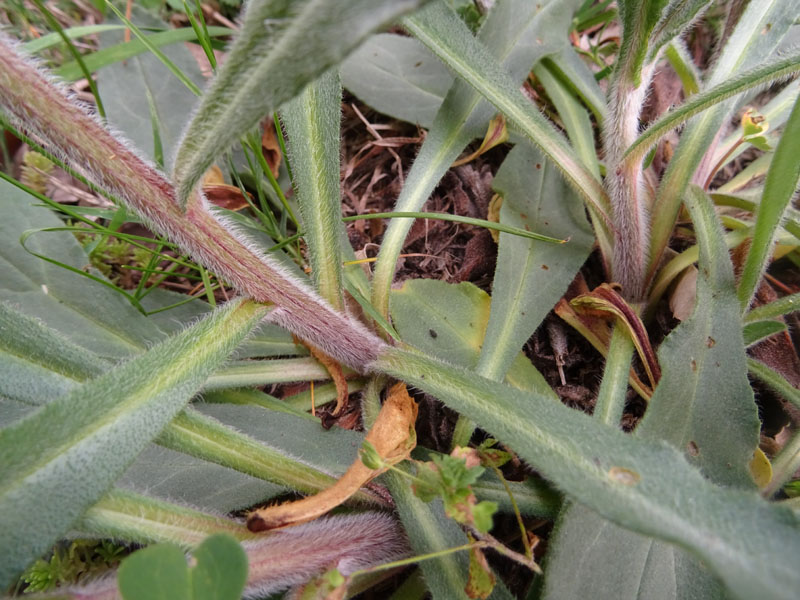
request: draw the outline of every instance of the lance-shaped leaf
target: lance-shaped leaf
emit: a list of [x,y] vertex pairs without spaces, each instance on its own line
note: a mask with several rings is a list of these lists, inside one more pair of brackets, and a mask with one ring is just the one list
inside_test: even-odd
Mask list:
[[[543,5],[522,0],[497,3],[489,13],[476,38],[486,46],[486,50],[493,58],[497,69],[507,70],[511,84],[518,87],[528,74],[532,65],[549,53],[553,53],[565,45],[565,39],[561,34],[567,26],[575,3],[551,1]],[[493,110],[472,87],[470,82],[456,80],[448,92],[409,174],[395,207],[398,212],[418,212],[445,173],[470,141],[484,133]],[[373,303],[384,315],[388,315],[389,303],[389,292],[399,254],[412,222],[392,219],[384,236],[373,279]],[[458,31],[474,43],[478,43],[469,31],[464,27]]]
[[216,156],[227,149],[264,116],[295,96],[312,80],[342,60],[376,29],[393,21],[419,4],[419,0],[358,0],[342,4],[337,0],[308,0],[298,10],[295,3],[284,0],[254,0],[248,4],[242,30],[218,75],[205,95],[185,133],[175,161],[174,173],[180,204],[185,204],[195,184],[211,164]]
[[6,303],[0,302],[0,396],[33,406],[42,404],[66,392],[88,377],[97,375],[110,366],[109,362],[72,342],[58,332],[46,326],[40,321],[25,314]]
[[733,269],[723,237],[710,203],[700,189],[694,187],[689,190],[689,204],[700,249],[696,307],[691,317],[679,325],[666,339],[659,350],[659,359],[663,372],[661,382],[655,390],[649,408],[636,433],[643,437],[665,439],[688,454],[689,460],[700,468],[706,476],[721,484],[752,488],[748,465],[758,444],[759,420],[752,390],[746,376],[747,367],[740,314],[736,299]]
[[0,526],[0,580],[4,586],[34,558],[46,550],[96,500],[102,495],[135,457],[187,403],[213,369],[228,356],[235,346],[267,311],[266,307],[250,302],[233,302],[193,327],[161,343],[142,355],[100,376],[70,393],[51,402],[26,418],[0,431]]
[[[502,381],[522,347],[566,289],[588,256],[594,241],[580,198],[565,182],[556,168],[539,150],[527,145],[517,145],[505,160],[492,186],[503,198],[499,221],[506,225],[540,231],[552,236],[568,238],[569,242],[557,248],[553,245],[501,233],[494,280],[491,312],[476,371],[487,378]],[[475,426],[460,418],[456,427],[453,444],[466,446]]]
[[[656,59],[659,52],[664,45],[681,36],[704,12],[713,3],[709,0],[670,0],[664,9],[660,20],[655,27],[649,40],[648,61]],[[636,6],[636,2],[628,4]]]
[[[619,527],[581,504],[572,504],[562,515],[556,523],[555,531],[548,549],[543,600],[557,600],[563,598],[591,597],[600,600],[633,600],[644,598],[655,600],[677,600],[681,598],[697,598],[720,600],[725,597],[721,588],[711,573],[685,552],[676,547]],[[580,571],[576,572],[575,565],[580,564]]]
[[[564,82],[558,70],[559,66],[549,58],[534,66],[533,73],[541,83],[557,111],[569,138],[579,156],[598,178],[600,178],[599,161],[596,149],[596,144],[593,125],[588,112],[576,96],[570,86],[571,82]],[[563,51],[554,58],[567,54]]]
[[635,88],[640,85],[642,66],[649,48],[653,31],[662,16],[662,12],[667,4],[667,0],[646,0],[642,2],[629,0],[622,0],[618,3],[622,30],[622,39],[619,56],[616,66],[615,78],[617,82],[632,83]]
[[[692,120],[682,132],[679,145],[660,184],[651,219],[650,259],[649,274],[650,278],[660,262],[663,251],[669,240],[686,186],[697,170],[698,180],[705,180],[712,164],[698,164],[698,159],[708,148],[724,122],[727,114],[735,104],[735,100],[730,99],[706,111]],[[706,82],[708,88],[721,84],[744,70],[754,67],[771,55],[796,18],[796,11],[792,4],[778,0],[766,0],[758,3],[750,3],[742,14],[733,32],[729,37]]]
[[562,135],[555,128],[521,92],[486,48],[471,35],[466,27],[446,5],[434,4],[418,14],[404,19],[404,24],[414,36],[422,42],[455,72],[477,90],[490,102],[535,145],[559,167],[567,181],[575,188],[592,212],[600,219],[601,229],[597,233],[601,247],[611,247],[603,230],[609,225],[608,198],[601,184],[581,161]]
[[341,237],[345,234],[341,220],[339,138],[341,115],[341,88],[336,70],[332,70],[305,88],[301,94],[282,108],[281,118],[288,135],[287,145],[293,176],[293,183],[303,219],[304,238],[307,244],[312,275],[318,292],[336,309],[343,310],[343,298]]
[[695,115],[738,94],[780,79],[800,71],[800,50],[787,56],[781,55],[725,81],[709,89],[694,95],[684,104],[672,110],[647,128],[626,151],[625,156],[627,160],[642,160],[645,155],[663,136]]
[[[732,267],[724,239],[710,203],[699,189],[692,188],[690,205],[700,250],[697,298],[694,313],[671,333],[661,345],[659,359],[664,372],[635,435],[646,439],[668,441],[684,452],[688,460],[700,467],[706,476],[717,483],[748,489],[754,488],[748,467],[758,443],[759,422],[752,391],[746,376],[745,354]],[[675,599],[689,594],[694,597],[718,597],[720,592],[709,572],[679,549],[620,528],[584,506],[573,505],[560,517],[547,570],[546,598],[578,597],[581,593],[594,590],[593,595],[610,599],[653,597]],[[576,559],[584,565],[579,576],[573,576]]]
[[241,522],[180,504],[176,504],[121,488],[114,488],[89,509],[76,524],[75,529],[85,535],[124,540],[141,544],[156,542],[172,542],[187,549],[201,542],[206,536],[218,533],[226,533],[242,540],[250,539],[254,536],[248,532]]
[[769,264],[779,224],[788,205],[795,194],[800,173],[800,163],[797,159],[800,148],[800,100],[796,102],[777,147],[766,178],[763,195],[759,205],[753,239],[742,272],[738,295],[743,310],[747,310],[755,294],[764,272]]
[[626,528],[679,545],[701,560],[723,581],[731,595],[738,598],[793,598],[800,582],[794,558],[800,550],[800,518],[788,508],[767,504],[754,492],[722,488],[708,481],[698,470],[687,463],[682,453],[665,443],[636,439],[552,400],[544,395],[523,392],[409,350],[394,348],[383,351],[373,367],[432,394],[472,420],[509,447],[572,498]]
[[426,128],[430,127],[453,81],[453,77],[445,66],[417,41],[412,38],[395,34],[386,33],[372,36],[342,63],[340,70],[343,85],[365,103],[382,113]]
[[[487,293],[470,283],[451,284],[437,280],[414,279],[404,282],[403,287],[394,291],[392,297],[393,319],[403,341],[431,355],[466,368],[473,369],[478,362],[491,312],[491,299]],[[554,400],[558,399],[545,379],[522,352],[518,351],[506,375],[506,381],[515,387],[548,395]],[[449,307],[445,312],[441,307]]]
[[[317,491],[333,483],[337,464],[346,465],[352,458],[352,446],[359,443],[359,436],[347,437],[342,429],[323,434],[326,449],[315,453],[331,460],[321,465],[311,459],[308,443],[297,447],[275,444],[275,440],[316,438],[318,434],[308,423],[298,423],[281,415],[276,419],[273,413],[243,408],[237,412],[247,414],[237,422],[235,408],[218,407],[223,417],[234,418],[236,430],[192,411],[179,416],[166,426],[159,439],[160,443],[192,455],[205,457],[210,463],[184,462],[173,465],[171,457],[153,446],[140,456],[124,477],[135,480],[134,487],[161,492],[161,482],[167,478],[175,486],[167,495],[174,498],[187,498],[202,506],[207,496],[198,490],[204,480],[213,479],[228,490],[225,508],[238,508],[266,498],[287,487],[310,492]],[[0,392],[6,408],[17,412],[5,411],[2,426],[8,426],[28,411],[53,400],[109,369],[113,363],[73,343],[62,334],[5,303],[0,303]],[[305,372],[291,369],[282,361],[248,361],[251,367],[267,367],[254,380],[281,371],[281,380],[328,376],[322,369],[311,362]],[[201,307],[184,305],[169,319],[161,319],[162,326],[177,334],[181,324],[195,321],[209,311],[209,306],[201,302]],[[44,240],[50,251],[55,252],[76,244],[74,237],[67,232],[56,232]],[[124,334],[152,320],[134,312],[130,319],[120,318],[114,330]],[[173,303],[175,295],[162,290],[149,296],[154,307]],[[218,386],[231,379],[229,364],[208,378],[203,390],[209,390],[208,381],[216,377]],[[263,444],[240,432],[260,419],[267,421],[252,429],[263,435]],[[211,462],[278,484],[283,487],[264,485],[250,478],[219,467]],[[72,300],[93,297],[94,286],[76,288]],[[11,235],[0,240],[0,247],[14,249],[17,240]],[[43,219],[55,218],[46,209],[34,208],[34,214]],[[360,492],[359,501],[375,502],[375,496]],[[288,410],[275,398],[268,408]],[[216,394],[219,402],[229,400],[223,391]],[[29,292],[29,298],[44,294],[35,289]],[[247,390],[231,393],[247,396]],[[256,403],[260,393],[252,391]],[[241,374],[233,377],[241,383]],[[294,348],[290,340],[286,348]],[[148,458],[157,453],[157,460]],[[315,422],[311,416],[299,413]]]
[[493,289],[491,313],[477,371],[486,377],[501,380],[519,351],[566,289],[589,254],[594,241],[579,198],[563,179],[557,169],[540,151],[528,146],[516,146],[505,160],[492,186],[504,198],[500,213],[500,223],[570,239],[566,244],[557,246],[501,233]]

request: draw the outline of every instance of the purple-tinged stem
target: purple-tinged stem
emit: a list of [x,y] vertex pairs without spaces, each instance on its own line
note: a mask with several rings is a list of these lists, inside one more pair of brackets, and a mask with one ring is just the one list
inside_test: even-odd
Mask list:
[[269,318],[353,369],[364,370],[386,344],[357,321],[333,309],[305,282],[292,274],[248,240],[212,208],[199,191],[195,190],[185,213],[180,210],[172,183],[159,171],[70,97],[64,87],[58,84],[34,63],[17,52],[15,42],[0,33],[0,107],[13,125],[35,137],[47,148],[65,159],[94,182],[121,198],[159,233],[178,244],[183,250],[245,294],[258,301],[274,303],[278,307]]
[[608,172],[606,183],[612,205],[615,230],[615,237],[612,276],[613,280],[621,284],[625,299],[635,303],[643,300],[646,292],[645,278],[649,255],[649,199],[646,197],[641,160],[629,161],[622,160],[625,151],[638,135],[640,114],[653,73],[653,65],[643,67],[637,84],[622,72],[610,91],[609,112],[604,139]]

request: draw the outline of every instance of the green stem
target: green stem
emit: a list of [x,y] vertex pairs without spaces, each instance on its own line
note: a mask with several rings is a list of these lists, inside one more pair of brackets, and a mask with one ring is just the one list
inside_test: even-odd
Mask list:
[[792,438],[781,450],[772,462],[772,477],[768,485],[761,492],[766,499],[772,497],[787,481],[791,479],[800,466],[800,432],[795,431]]
[[399,567],[415,564],[429,560],[435,559],[462,551],[467,551],[476,548],[483,548],[491,546],[488,542],[480,541],[434,552],[387,563],[366,569],[356,571],[351,574],[352,577],[392,569]]
[[507,233],[530,239],[558,244],[568,243],[569,239],[554,238],[487,220],[445,213],[415,212],[387,212],[356,215],[342,218],[343,223],[360,220],[391,218],[416,218],[440,220],[472,225]]
[[493,470],[505,489],[511,503],[512,507],[521,535],[522,542],[525,549],[525,555],[529,560],[533,560],[533,553],[522,516],[511,489],[501,471],[498,467],[492,465]]
[[778,393],[788,402],[800,411],[800,390],[798,390],[781,375],[761,362],[748,357],[748,372],[763,382],[770,388]]
[[605,369],[594,411],[594,416],[601,422],[615,427],[619,426],[625,405],[630,367],[634,349],[634,345],[625,328],[619,325],[615,325],[613,331],[607,356]]

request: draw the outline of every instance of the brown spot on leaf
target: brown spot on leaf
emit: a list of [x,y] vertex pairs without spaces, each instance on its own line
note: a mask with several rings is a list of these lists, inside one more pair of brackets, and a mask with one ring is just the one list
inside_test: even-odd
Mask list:
[[609,478],[618,483],[629,486],[634,485],[640,481],[640,475],[636,472],[623,467],[613,467],[608,471]]

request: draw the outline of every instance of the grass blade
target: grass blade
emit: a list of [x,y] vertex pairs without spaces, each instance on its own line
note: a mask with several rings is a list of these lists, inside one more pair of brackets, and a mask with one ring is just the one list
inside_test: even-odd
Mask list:
[[232,47],[225,63],[203,98],[185,133],[178,151],[173,172],[180,203],[184,205],[196,183],[211,164],[216,156],[228,148],[242,135],[257,124],[260,119],[294,97],[311,81],[343,59],[374,30],[393,21],[419,4],[418,0],[355,0],[344,4],[337,0],[308,0],[294,16],[291,2],[256,0],[248,5],[242,31]]
[[[155,33],[145,36],[147,40],[147,45],[139,39],[136,39],[94,52],[83,57],[88,70],[94,72],[101,68],[117,62],[123,61],[149,51],[148,45],[157,48],[171,44],[196,40],[197,33],[189,27]],[[73,81],[83,76],[77,63],[71,62],[63,65],[55,71],[56,75],[67,81]],[[209,36],[216,37],[231,36],[235,31],[225,27],[214,26],[209,28]],[[110,28],[126,28],[123,26],[106,26]]]
[[543,235],[517,227],[510,226],[492,221],[445,213],[415,212],[391,212],[387,213],[372,213],[342,218],[343,222],[362,220],[389,218],[410,218],[433,219],[473,225],[533,240],[555,244],[562,244],[569,241],[569,235],[560,238]]
[[70,393],[54,400],[30,416],[0,431],[0,583],[4,588],[32,560],[53,544],[107,489],[135,457],[187,403],[213,369],[229,355],[236,345],[266,313],[267,307],[250,302],[233,302],[193,327],[161,343],[142,355],[100,376]]
[[800,153],[800,101],[796,101],[790,117],[776,149],[767,174],[762,197],[759,204],[752,242],[743,268],[738,291],[739,299],[743,312],[749,308],[763,274],[771,259],[777,229],[784,212],[795,194],[800,174],[800,162],[797,157]]
[[780,79],[800,71],[800,50],[788,56],[770,60],[757,67],[692,96],[690,100],[660,118],[645,130],[625,152],[624,159],[634,161],[642,160],[649,150],[666,134],[695,115],[731,97],[754,88]]
[[78,65],[82,75],[87,81],[91,92],[95,100],[98,113],[101,118],[105,119],[105,110],[95,82],[80,53],[70,39],[64,32],[59,22],[45,6],[41,0],[32,0],[45,19],[49,26],[54,29],[61,38]]
[[692,186],[689,191],[689,205],[699,245],[697,296],[694,312],[673,331],[660,346],[658,357],[663,370],[662,379],[656,388],[646,415],[637,429],[637,435],[651,439],[664,439],[688,453],[687,460],[700,468],[705,476],[719,484],[749,489],[754,487],[748,466],[758,443],[759,421],[752,390],[746,376],[746,360],[740,315],[735,296],[734,273],[722,232],[710,201],[699,188]]
[[[158,48],[150,39],[117,8],[108,0],[106,0],[107,5],[116,15],[134,34],[147,50],[155,56],[191,91],[196,95],[200,95],[201,91],[199,87]],[[191,31],[196,34],[193,29]]]
[[[444,4],[435,4],[416,15],[405,19],[404,23],[411,33],[428,47],[455,72],[476,89],[524,133],[529,140],[533,143],[562,170],[565,178],[578,192],[591,210],[599,216],[605,225],[610,224],[607,196],[599,180],[586,168],[566,141],[528,99],[517,88],[497,62],[469,32],[465,25]],[[604,237],[604,232],[600,231],[598,237]]]
[[[651,231],[648,275],[651,279],[661,261],[662,254],[671,236],[686,186],[697,170],[698,179],[705,180],[707,165],[698,165],[698,157],[703,155],[712,143],[734,102],[730,99],[699,115],[683,130],[678,147],[659,186],[651,218]],[[765,0],[757,4],[748,5],[722,51],[706,83],[709,88],[723,83],[736,73],[755,66],[770,56],[796,18],[796,10],[788,3],[777,0]]]
[[[420,210],[444,174],[451,166],[465,146],[474,138],[483,135],[493,110],[467,82],[457,79],[449,90],[437,113],[432,126],[409,173],[395,207],[397,212],[412,212]],[[551,1],[544,5],[523,0],[514,0],[497,4],[489,13],[477,36],[510,77],[516,87],[529,75],[530,66],[547,54],[565,46],[565,40],[558,34],[568,26],[574,2]],[[389,317],[389,296],[399,254],[413,222],[391,221],[384,236],[374,273],[372,299],[375,306],[385,317]],[[470,31],[460,32],[474,40]]]
[[[77,26],[63,29],[63,33],[70,39],[74,39],[86,36],[94,35],[102,32],[125,29],[124,25],[104,24],[99,25]],[[52,47],[56,45],[62,40],[61,35],[57,32],[52,32],[24,43],[22,47],[24,51],[31,54],[35,54]]]

